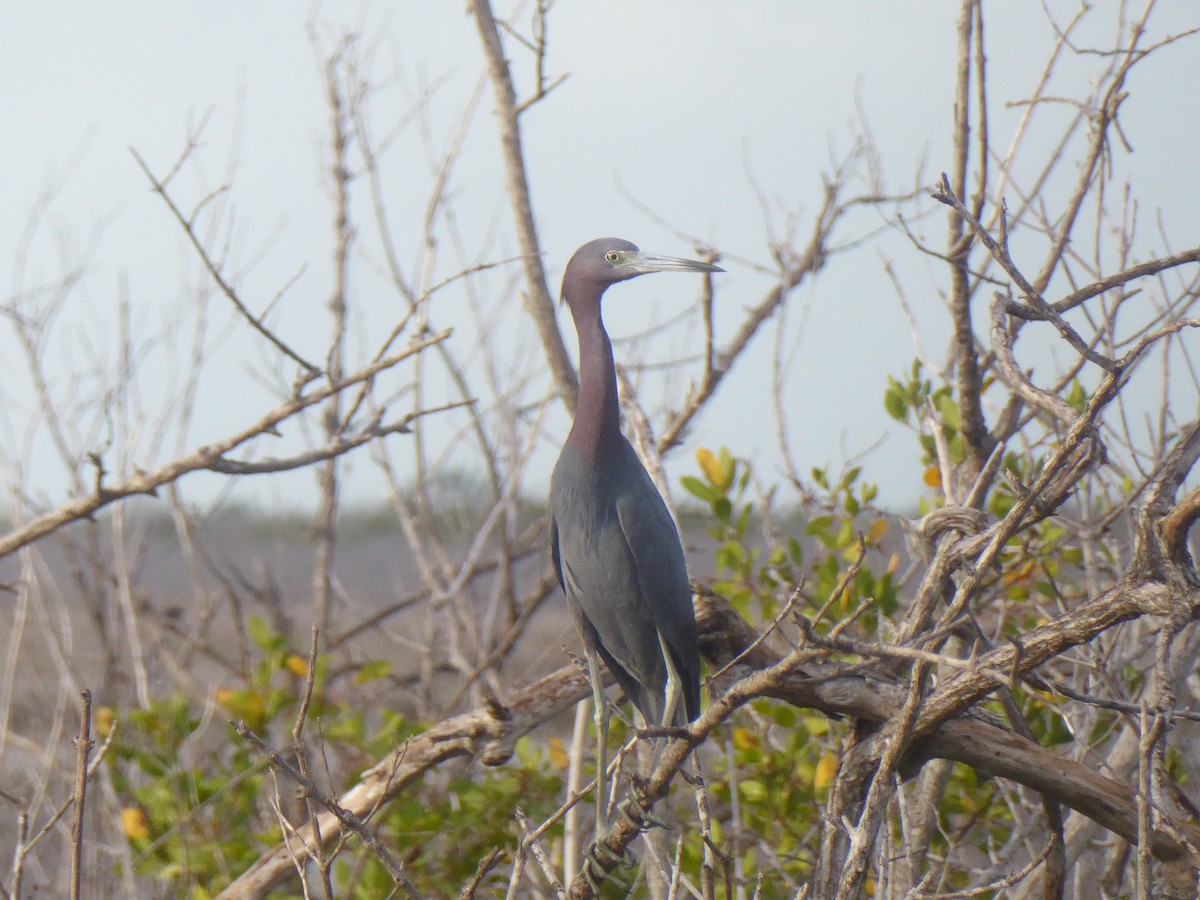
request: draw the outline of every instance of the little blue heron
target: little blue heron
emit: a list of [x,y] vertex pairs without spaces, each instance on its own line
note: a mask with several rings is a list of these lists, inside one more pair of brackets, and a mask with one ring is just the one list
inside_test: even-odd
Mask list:
[[608,286],[647,273],[671,271],[722,272],[709,263],[643,253],[629,241],[605,237],[581,246],[566,265],[561,296],[572,312],[579,340],[580,391],[574,421],[553,472],[550,493],[551,542],[554,565],[585,646],[594,695],[597,735],[597,832],[603,827],[605,805],[607,708],[602,691],[598,660],[602,660],[649,726],[682,726],[699,716],[700,669],[695,621],[686,566],[678,531],[662,498],[621,429],[614,358],[601,315],[601,298]]

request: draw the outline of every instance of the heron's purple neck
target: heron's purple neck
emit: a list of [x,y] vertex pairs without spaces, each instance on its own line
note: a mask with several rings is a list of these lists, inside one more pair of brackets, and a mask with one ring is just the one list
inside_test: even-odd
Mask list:
[[576,450],[589,459],[598,460],[613,444],[621,439],[620,419],[615,368],[611,344],[602,322],[600,296],[580,298],[570,303],[579,341],[580,388],[575,416],[568,440]]

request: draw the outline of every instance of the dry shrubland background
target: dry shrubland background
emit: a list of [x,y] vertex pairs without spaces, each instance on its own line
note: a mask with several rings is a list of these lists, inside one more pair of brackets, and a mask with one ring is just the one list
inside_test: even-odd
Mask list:
[[[678,229],[678,243],[728,269],[677,318],[618,345],[626,428],[678,513],[691,565],[706,668],[705,712],[654,764],[625,722],[612,738],[627,740],[612,825],[583,873],[592,824],[589,690],[547,554],[543,471],[574,401],[573,334],[562,329],[538,233],[538,171],[523,156],[523,130],[572,101],[551,41],[556,10],[541,1],[503,21],[485,0],[469,3],[485,77],[445,143],[425,140],[431,190],[417,198],[394,141],[406,127],[425,129],[440,97],[377,76],[378,36],[309,23],[328,114],[323,189],[332,224],[320,252],[333,260],[319,346],[299,340],[288,309],[308,259],[266,294],[244,289],[254,250],[238,246],[236,166],[221,176],[200,115],[171,159],[131,157],[191,256],[171,315],[150,326],[119,279],[101,331],[81,330],[71,311],[91,303],[89,247],[64,246],[60,271],[25,272],[22,243],[1,324],[9,348],[0,451],[7,500],[0,539],[0,859],[0,896],[165,897],[605,896],[704,897],[1195,897],[1200,863],[1198,581],[1187,535],[1200,510],[1196,314],[1200,245],[1156,211],[1166,198],[1142,193],[1137,110],[1164,103],[1191,117],[1193,85],[1173,83],[1162,59],[1195,51],[1195,28],[1149,3],[1054,4],[1025,13],[1051,49],[1036,81],[1009,97],[991,87],[986,5],[961,2],[953,46],[912,49],[945,57],[946,154],[914,176],[877,144],[865,119],[798,200],[736,172],[704,187],[717,211],[728,192],[759,192],[771,237],[751,260]],[[915,360],[878,384],[858,371],[877,350],[846,320],[836,369],[798,384],[791,359],[809,298],[837,266],[876,270],[891,292],[875,301],[910,318]],[[876,409],[886,446],[840,466],[801,457],[794,429],[839,430],[840,422],[804,420],[805,393]],[[477,103],[495,107],[494,155],[507,198],[479,251],[457,226],[464,192],[491,190],[459,171]],[[734,367],[757,355],[760,381],[736,388],[762,434],[707,420]],[[918,461],[919,499],[911,509],[881,509],[877,485],[902,459]],[[350,470],[371,469],[388,499],[373,509],[345,499]],[[236,492],[251,480],[301,512],[271,513]],[[161,372],[171,399],[160,415],[146,404],[145,371]],[[221,434],[196,442],[196,419],[230,411]],[[778,442],[782,463],[760,464],[747,448]],[[188,494],[189,478],[221,479],[211,497]],[[702,420],[713,446],[681,448]],[[399,242],[399,219],[421,231],[417,247]],[[302,478],[317,504],[287,503]],[[246,419],[241,394],[271,397]],[[937,309],[933,340],[917,325]]]

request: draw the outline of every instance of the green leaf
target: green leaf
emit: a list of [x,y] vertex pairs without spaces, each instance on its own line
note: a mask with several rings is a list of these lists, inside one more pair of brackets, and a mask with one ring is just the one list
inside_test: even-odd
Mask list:
[[788,705],[778,704],[780,705],[773,705],[770,709],[770,714],[773,721],[778,725],[785,728],[795,728],[797,723],[797,714],[794,708]]
[[809,535],[819,535],[826,531],[832,523],[832,517],[825,515],[812,518],[805,527],[805,533]]
[[1068,404],[1078,412],[1083,412],[1088,402],[1088,397],[1079,380],[1073,380],[1065,399]]
[[730,541],[717,550],[717,561],[719,566],[730,571],[741,571],[745,561],[745,551],[739,543]]
[[763,803],[768,799],[769,793],[765,785],[760,781],[752,779],[749,779],[738,782],[738,787],[740,795],[747,801],[753,803]]
[[961,434],[957,433],[952,434],[948,433],[948,438],[947,443],[950,454],[951,460],[956,464],[962,463],[965,458],[965,444]]
[[839,528],[835,542],[835,546],[840,547],[845,547],[854,542],[854,523],[850,520],[844,520]]
[[907,420],[909,407],[904,398],[896,391],[889,389],[884,393],[884,407],[889,416],[900,422],[904,422]]
[[936,405],[943,424],[948,427],[956,430],[961,430],[961,416],[957,405],[949,395],[943,395],[938,397]]
[[251,615],[247,622],[247,632],[253,642],[263,650],[272,651],[273,643],[275,636],[267,622],[261,616]]
[[379,659],[368,661],[361,665],[355,679],[357,684],[361,684],[380,679],[385,677],[391,673],[393,666],[392,661]]
[[720,491],[695,477],[686,475],[681,477],[680,482],[684,489],[697,498],[710,503],[722,498]]
[[732,484],[734,479],[735,471],[735,461],[727,448],[721,447],[718,454],[718,459],[724,484]]
[[1075,737],[1063,717],[1052,711],[1047,710],[1048,720],[1043,740],[1047,744],[1062,744],[1074,741]]
[[752,509],[752,504],[746,504],[739,515],[736,528],[738,535],[745,535]]

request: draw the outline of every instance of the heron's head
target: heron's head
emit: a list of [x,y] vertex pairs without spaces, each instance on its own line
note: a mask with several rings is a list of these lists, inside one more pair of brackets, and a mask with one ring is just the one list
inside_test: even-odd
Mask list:
[[704,262],[643,252],[631,242],[616,238],[601,238],[589,242],[580,247],[571,258],[564,273],[561,300],[569,303],[573,297],[593,296],[597,298],[612,284],[649,273],[674,271],[719,272],[725,271],[714,265]]

